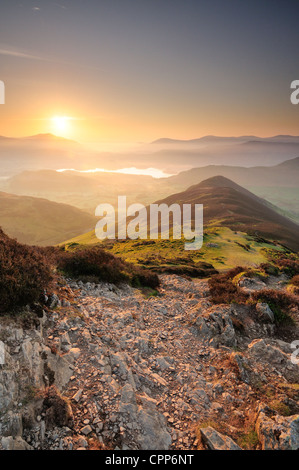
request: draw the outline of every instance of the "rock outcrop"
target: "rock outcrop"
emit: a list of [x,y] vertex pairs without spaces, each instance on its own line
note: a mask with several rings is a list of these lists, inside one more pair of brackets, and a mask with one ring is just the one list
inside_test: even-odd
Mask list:
[[242,450],[232,439],[218,432],[210,426],[200,429],[201,437],[204,445],[206,445],[209,450]]
[[283,417],[276,414],[267,407],[261,404],[258,409],[256,424],[256,430],[263,450],[299,450],[299,414],[287,417]]

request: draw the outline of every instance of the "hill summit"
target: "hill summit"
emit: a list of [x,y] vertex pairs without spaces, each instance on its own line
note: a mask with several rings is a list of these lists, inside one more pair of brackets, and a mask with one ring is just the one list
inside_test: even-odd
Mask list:
[[159,204],[164,203],[170,205],[176,203],[181,204],[203,204],[204,210],[204,225],[223,226],[235,230],[266,237],[281,243],[294,250],[299,250],[299,244],[298,238],[299,230],[299,226],[295,223],[277,212],[264,200],[229,179],[219,175],[205,180],[198,184],[192,186],[182,192],[170,196],[157,202]]

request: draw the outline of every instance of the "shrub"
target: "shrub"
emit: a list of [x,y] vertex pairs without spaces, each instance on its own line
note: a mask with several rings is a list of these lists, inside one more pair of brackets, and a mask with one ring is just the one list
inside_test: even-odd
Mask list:
[[299,288],[299,275],[294,276],[290,281],[290,284],[294,286]]
[[[219,273],[210,263],[199,262],[195,264],[183,265],[167,265],[159,266],[155,269],[160,273],[175,274],[181,276],[189,276],[195,278],[206,278],[214,274]],[[177,262],[175,260],[171,262]]]
[[269,263],[262,263],[260,266],[260,267],[266,274],[271,275],[277,276],[279,273],[279,268],[273,264]]
[[290,280],[287,288],[288,292],[293,293],[291,294],[299,295],[299,275],[296,275]]
[[130,283],[134,286],[139,287],[157,288],[160,283],[157,274],[128,263],[97,246],[82,248],[76,248],[71,251],[65,251],[65,247],[34,247],[21,244],[5,235],[0,228],[0,314],[17,310],[21,307],[30,304],[37,314],[41,308],[37,303],[44,290],[48,288],[53,276],[53,271],[57,269],[68,276],[84,280],[91,278],[96,281],[100,280],[116,284],[123,281]]
[[274,400],[270,403],[270,407],[279,414],[283,416],[289,416],[291,415],[291,411],[289,407],[284,403],[278,400]]
[[280,260],[278,265],[279,265],[280,270],[289,275],[293,276],[299,274],[299,264],[297,260],[289,259],[283,259],[281,260]]
[[51,274],[51,270],[42,254],[36,251],[34,247],[29,247],[7,237],[0,228],[0,313],[8,312],[15,309],[37,301],[41,293],[48,285],[52,278]]
[[212,276],[209,280],[209,284],[211,295],[213,302],[217,304],[224,303],[245,303],[248,299],[248,294],[241,292],[238,286],[232,282],[236,276],[244,271],[244,267],[237,267],[225,273]]
[[137,267],[134,267],[132,276],[131,281],[133,287],[148,287],[152,289],[154,289],[159,286],[160,282],[157,274],[153,273],[150,272]]
[[125,265],[122,260],[105,251],[101,248],[96,246],[83,249],[79,249],[75,251],[65,251],[58,254],[57,259],[57,267],[64,273],[72,277],[79,278],[83,276],[92,276],[98,279],[113,283],[118,283],[127,280],[127,276],[125,273]]
[[247,432],[240,435],[237,442],[239,446],[247,450],[254,450],[257,446],[259,443],[259,441],[257,433],[254,428],[250,428]]
[[71,277],[80,278],[92,277],[96,280],[106,281],[111,283],[130,282],[136,287],[149,287],[154,289],[159,286],[159,279],[156,274],[128,263],[97,246],[82,248],[72,251],[60,251],[55,253],[57,266],[62,272]]
[[47,427],[47,429],[51,429],[57,426],[61,427],[66,426],[72,426],[73,420],[73,415],[71,407],[69,401],[64,397],[60,393],[56,387],[52,385],[45,392],[45,396],[43,402],[43,411],[45,415],[45,419]]
[[267,250],[266,253],[267,256],[270,261],[283,272],[291,276],[295,276],[295,275],[299,274],[299,258],[298,254],[294,253],[279,252],[274,250]]

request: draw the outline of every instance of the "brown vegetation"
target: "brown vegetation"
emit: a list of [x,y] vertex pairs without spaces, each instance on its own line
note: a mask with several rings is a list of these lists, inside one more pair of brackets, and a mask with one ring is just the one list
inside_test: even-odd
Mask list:
[[237,267],[225,273],[212,276],[209,280],[209,284],[212,300],[214,303],[219,304],[224,303],[228,304],[233,303],[244,303],[248,300],[249,296],[240,290],[239,286],[232,283],[233,278],[237,275],[244,271],[244,267]]
[[33,248],[19,243],[6,236],[0,228],[0,296],[1,300],[0,307],[0,313],[2,313],[35,302],[39,297],[44,288],[48,285],[52,278],[51,271],[44,256]]
[[6,312],[17,311],[27,305],[31,305],[33,310],[40,316],[40,310],[38,302],[44,290],[49,290],[51,281],[57,278],[59,272],[70,277],[83,280],[104,281],[112,283],[127,282],[136,287],[148,287],[154,289],[159,286],[159,278],[156,274],[128,263],[101,248],[96,246],[70,251],[66,251],[62,248],[54,247],[32,247],[21,244],[10,238],[0,229],[0,315]]
[[146,270],[128,263],[97,246],[83,248],[73,251],[68,251],[56,250],[56,263],[58,268],[65,274],[76,278],[80,278],[88,276],[98,280],[112,283],[129,282],[136,287],[146,287],[155,288],[159,286],[159,279],[157,275]]
[[272,264],[282,272],[290,276],[295,276],[299,274],[299,256],[297,253],[289,252],[282,252],[271,250],[267,250],[267,256],[269,260]]
[[[293,324],[293,320],[291,312],[298,312],[299,304],[298,295],[287,290],[271,289],[264,289],[250,292],[250,294],[242,290],[234,279],[238,274],[245,273],[247,277],[255,277],[259,278],[263,275],[263,271],[249,271],[242,267],[237,267],[225,273],[212,276],[209,280],[209,284],[212,301],[217,304],[228,304],[232,303],[243,304],[252,304],[260,302],[267,303],[272,311],[277,324]],[[298,282],[299,277],[295,276],[290,282],[296,286]]]

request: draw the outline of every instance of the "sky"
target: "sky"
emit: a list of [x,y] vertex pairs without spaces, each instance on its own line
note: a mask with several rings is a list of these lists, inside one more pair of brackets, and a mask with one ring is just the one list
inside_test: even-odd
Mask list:
[[83,142],[148,142],[162,137],[189,139],[211,134],[224,136],[241,135],[271,136],[277,134],[299,134],[299,107],[290,103],[290,83],[299,78],[298,46],[299,42],[299,1],[293,0],[88,0],[0,0],[0,80],[5,83],[5,104],[0,106],[0,134],[15,137],[49,132]]

